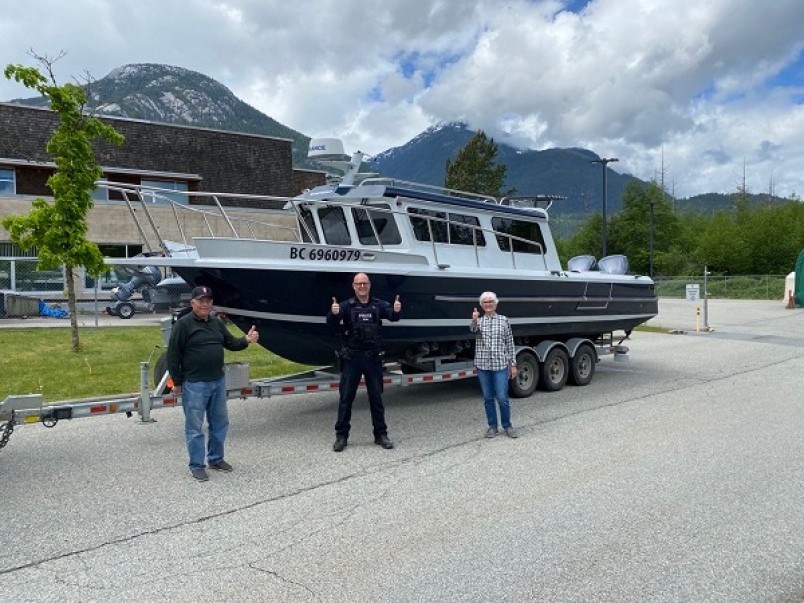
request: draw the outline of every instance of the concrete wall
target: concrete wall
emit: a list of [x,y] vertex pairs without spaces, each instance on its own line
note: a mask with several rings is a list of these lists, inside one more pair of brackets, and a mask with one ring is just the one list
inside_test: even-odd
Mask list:
[[[97,203],[89,213],[87,238],[98,244],[145,244],[126,203]],[[227,214],[234,223],[240,237],[251,238],[253,233],[241,220],[249,220],[257,238],[281,240],[295,240],[290,229],[295,227],[294,213],[272,210],[251,210],[239,208],[227,208]],[[182,241],[179,224],[187,236],[210,236],[202,214],[187,211],[179,212],[179,223],[170,208],[158,206],[148,209],[163,238],[176,241]],[[8,215],[25,214],[30,210],[31,197],[0,197],[0,222]],[[232,236],[231,229],[213,208],[209,208],[207,218],[215,236]],[[135,214],[145,230],[147,241],[153,248],[158,249],[157,239],[151,228],[142,208],[135,208]],[[0,226],[0,240],[8,241],[9,233]]]

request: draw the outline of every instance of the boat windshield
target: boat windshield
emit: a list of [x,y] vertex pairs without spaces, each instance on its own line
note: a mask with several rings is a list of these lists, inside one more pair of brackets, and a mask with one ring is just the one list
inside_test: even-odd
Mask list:
[[347,246],[351,244],[351,240],[342,207],[335,206],[318,207],[318,215],[322,227],[325,243],[332,245],[336,245]]

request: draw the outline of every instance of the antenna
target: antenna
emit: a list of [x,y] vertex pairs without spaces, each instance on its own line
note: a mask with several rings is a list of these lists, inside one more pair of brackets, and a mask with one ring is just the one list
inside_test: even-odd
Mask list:
[[341,185],[354,185],[363,160],[366,155],[360,151],[355,152],[351,157],[344,152],[342,140],[333,138],[310,139],[308,154],[308,158],[329,167],[343,171],[344,175],[339,178]]

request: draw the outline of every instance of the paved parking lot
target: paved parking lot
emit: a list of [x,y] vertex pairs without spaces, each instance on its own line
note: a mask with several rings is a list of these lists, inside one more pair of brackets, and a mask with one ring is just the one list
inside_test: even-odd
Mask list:
[[386,390],[387,419],[397,448],[386,452],[373,444],[365,394],[356,405],[349,448],[339,455],[331,451],[337,396],[333,393],[232,402],[228,458],[236,467],[232,474],[214,473],[208,483],[195,483],[187,474],[180,410],[156,410],[154,424],[113,416],[64,422],[49,431],[40,425],[20,426],[0,456],[4,528],[0,536],[0,597],[10,601],[203,600],[284,601],[803,601],[804,591],[804,310],[785,310],[781,302],[710,302],[710,333],[695,332],[695,311],[683,300],[662,300],[654,325],[687,334],[634,333],[629,362],[602,361],[591,385],[515,401],[513,415],[521,437],[485,440],[482,404],[475,380]]

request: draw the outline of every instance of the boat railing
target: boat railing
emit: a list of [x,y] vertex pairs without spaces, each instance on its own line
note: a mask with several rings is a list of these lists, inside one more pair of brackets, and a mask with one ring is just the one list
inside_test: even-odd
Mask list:
[[411,181],[402,180],[386,177],[373,177],[364,179],[360,182],[360,186],[375,185],[396,186],[413,190],[451,196],[457,196],[489,203],[499,204],[500,200],[494,196],[469,192],[465,191]]
[[[230,236],[234,238],[259,238],[259,230],[287,230],[297,242],[301,240],[298,229],[294,226],[287,226],[277,222],[270,222],[232,214],[234,209],[246,212],[262,209],[248,206],[225,209],[221,200],[234,199],[261,202],[269,201],[285,203],[290,199],[285,197],[194,191],[181,191],[134,184],[98,180],[96,187],[117,193],[126,205],[147,251],[152,254],[157,252],[151,245],[152,240],[157,241],[163,254],[171,255],[163,233],[169,229],[158,223],[153,210],[157,208],[169,208],[180,240],[185,246],[192,247],[192,236]],[[201,227],[200,232],[187,233],[188,222]],[[190,198],[205,200],[210,204],[189,205]],[[224,234],[214,227],[217,222],[223,223]],[[142,219],[138,213],[138,209],[142,210]],[[192,215],[192,220],[182,219]],[[175,200],[180,197],[184,202]]]
[[[154,216],[154,208],[169,208],[179,240],[186,248],[194,248],[192,238],[197,236],[245,238],[260,239],[259,231],[288,231],[287,241],[305,242],[304,231],[308,241],[328,245],[325,241],[320,241],[316,230],[308,225],[300,208],[312,205],[330,206],[343,204],[327,199],[306,199],[197,191],[182,191],[125,183],[98,181],[95,186],[116,192],[124,201],[143,242],[146,253],[153,255],[159,253],[169,256],[177,248],[168,244],[165,233],[171,230],[159,222],[164,216]],[[547,271],[547,261],[543,245],[539,242],[506,232],[426,214],[411,214],[404,210],[361,203],[353,207],[365,210],[377,246],[382,250],[387,248],[371,213],[400,214],[402,219],[394,223],[415,219],[426,222],[434,263],[441,268],[446,267],[439,257],[440,243],[436,235],[436,225],[441,224],[450,232],[450,227],[471,230],[475,264],[480,268],[481,260],[479,240],[484,239],[482,233],[507,240],[512,269],[517,267],[516,246],[537,248],[543,264]],[[234,210],[249,211],[260,208],[225,205],[220,201],[233,199],[260,202],[278,202],[295,210],[295,224],[290,226],[232,214]],[[189,198],[206,200],[211,205],[189,205]],[[187,233],[189,223],[201,228],[201,232]],[[224,224],[224,235],[215,229],[215,223]],[[153,240],[158,242],[159,252],[150,245]],[[176,201],[176,197],[183,198],[185,202]],[[192,216],[194,220],[187,220],[186,216]]]
[[566,196],[542,194],[540,195],[515,195],[505,196],[500,199],[499,204],[512,207],[541,209],[547,211],[551,208],[553,201],[560,200],[566,200]]

